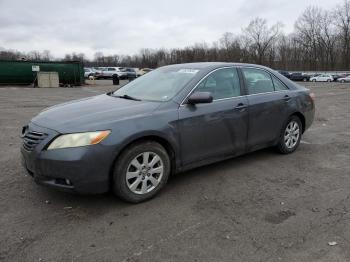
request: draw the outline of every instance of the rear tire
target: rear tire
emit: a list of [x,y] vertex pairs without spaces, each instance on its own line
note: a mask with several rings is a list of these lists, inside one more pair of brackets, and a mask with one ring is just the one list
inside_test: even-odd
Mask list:
[[280,153],[285,154],[289,154],[295,151],[298,147],[300,143],[302,134],[302,124],[298,116],[291,116],[286,123],[283,128],[281,134],[280,139],[277,145],[277,149]]
[[171,164],[169,156],[166,150],[159,143],[151,141],[146,141],[130,145],[120,156],[116,162],[113,174],[113,190],[116,195],[127,202],[136,203],[142,202],[152,198],[162,189],[167,182],[171,168]]

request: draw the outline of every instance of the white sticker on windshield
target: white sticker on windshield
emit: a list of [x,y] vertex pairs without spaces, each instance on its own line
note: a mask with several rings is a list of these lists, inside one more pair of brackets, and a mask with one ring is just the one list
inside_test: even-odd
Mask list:
[[193,69],[181,69],[177,72],[181,73],[194,74],[195,74],[199,72],[199,70]]

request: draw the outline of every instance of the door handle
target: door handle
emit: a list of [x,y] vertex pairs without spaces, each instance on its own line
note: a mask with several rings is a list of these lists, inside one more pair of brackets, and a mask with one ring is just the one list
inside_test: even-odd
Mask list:
[[287,102],[289,102],[291,99],[292,98],[288,95],[285,95],[283,99]]
[[244,103],[239,103],[235,108],[236,110],[240,110],[241,111],[247,108],[247,105],[243,104]]

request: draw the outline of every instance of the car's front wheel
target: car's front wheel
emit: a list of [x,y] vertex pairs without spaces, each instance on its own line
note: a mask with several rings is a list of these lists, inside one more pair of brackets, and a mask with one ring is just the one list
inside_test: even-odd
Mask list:
[[285,125],[281,135],[280,140],[277,146],[278,151],[283,154],[288,154],[293,152],[296,150],[300,143],[302,132],[302,125],[300,120],[299,117],[295,116],[291,116],[288,120],[286,125]]
[[162,145],[156,142],[150,141],[130,145],[119,157],[115,165],[113,177],[113,185],[114,193],[125,201],[136,203],[144,201],[149,199],[156,195],[166,183],[170,174],[171,166],[169,155]]

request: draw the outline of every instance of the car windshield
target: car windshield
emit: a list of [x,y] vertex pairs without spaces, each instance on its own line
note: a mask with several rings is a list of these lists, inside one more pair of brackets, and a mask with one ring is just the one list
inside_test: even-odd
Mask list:
[[192,80],[199,71],[195,69],[182,69],[171,67],[164,67],[153,71],[131,82],[119,89],[112,94],[115,96],[129,96],[138,99],[142,100],[157,101],[168,101],[174,97],[187,83]]

